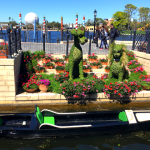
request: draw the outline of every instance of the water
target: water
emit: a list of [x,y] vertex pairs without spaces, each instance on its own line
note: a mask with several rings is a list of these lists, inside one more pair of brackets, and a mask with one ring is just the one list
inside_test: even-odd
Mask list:
[[[114,134],[96,135],[84,136],[62,137],[57,138],[55,137],[48,138],[34,139],[18,139],[4,138],[0,138],[0,150],[149,150],[150,148],[150,131],[142,131],[138,132],[124,133],[118,134]],[[44,108],[53,110],[59,112],[83,111],[104,111],[111,110],[140,109],[150,109],[150,102],[135,102],[133,103],[124,104],[116,103],[91,103],[76,105],[39,105],[40,109],[44,109]],[[0,106],[0,112],[6,113],[15,112],[17,113],[22,112],[26,113],[27,112],[33,112],[34,110],[34,105],[26,105],[22,106]]]
[[145,131],[145,132],[126,133],[122,134],[101,135],[94,135],[81,137],[77,136],[75,137],[63,137],[57,138],[55,137],[43,139],[15,139],[1,138],[0,141],[0,150],[149,150],[150,148],[150,132]]
[[[48,43],[57,43],[57,41],[58,37],[60,42],[61,38],[61,31],[47,31],[47,32],[46,36],[47,35],[45,39],[46,39],[45,42]],[[34,42],[34,41],[39,43],[43,41],[41,34],[41,31],[37,31],[35,37],[35,41],[34,38],[34,31],[28,31],[29,34],[26,34],[26,42]],[[133,34],[132,36],[130,35],[120,35],[120,36],[116,38],[116,40],[125,41],[132,41],[133,39]],[[27,31],[21,31],[22,41],[23,42],[25,42],[25,32]],[[89,32],[89,35],[92,35],[92,39],[93,37],[93,32]],[[66,33],[64,33],[64,39],[66,42]],[[8,32],[6,30],[2,30],[3,34],[4,33]],[[72,40],[72,36],[70,36],[69,40]],[[87,33],[85,33],[86,38],[87,37]],[[6,37],[6,42],[7,40],[7,35]]]

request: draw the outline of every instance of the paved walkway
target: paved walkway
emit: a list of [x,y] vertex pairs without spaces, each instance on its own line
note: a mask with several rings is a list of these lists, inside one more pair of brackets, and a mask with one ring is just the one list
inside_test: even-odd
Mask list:
[[[46,53],[57,54],[66,54],[66,49],[67,45],[65,44],[50,43],[46,43],[45,46],[45,51]],[[39,51],[43,50],[43,43],[38,43],[28,42],[24,43],[26,42],[22,42],[21,45],[23,51],[26,51],[31,50],[31,52]],[[93,42],[91,45],[91,53],[94,53],[98,55],[98,54],[103,55],[109,54],[107,53],[110,51],[103,49],[105,50],[98,49],[100,48],[95,49],[96,46]],[[89,50],[89,43],[85,43],[87,44],[81,45],[83,53],[84,54],[88,54]],[[73,44],[71,43],[70,42],[68,50],[69,50],[68,54],[69,53],[71,48]],[[131,45],[127,45],[128,50],[131,50],[132,46]]]

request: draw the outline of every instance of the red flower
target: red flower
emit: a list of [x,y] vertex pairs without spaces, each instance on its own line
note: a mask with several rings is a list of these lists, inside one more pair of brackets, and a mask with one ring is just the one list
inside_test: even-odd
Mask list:
[[112,84],[112,82],[109,83]]

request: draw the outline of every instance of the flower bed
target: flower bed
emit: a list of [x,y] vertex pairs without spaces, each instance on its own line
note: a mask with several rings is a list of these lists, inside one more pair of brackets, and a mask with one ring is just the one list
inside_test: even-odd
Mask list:
[[94,62],[92,61],[97,61],[98,56],[96,56],[93,52],[92,55],[88,55],[88,60]]
[[[63,73],[59,73],[58,75],[53,74],[49,75],[43,74],[38,75],[34,74],[36,70],[36,68],[40,68],[38,69],[41,70],[42,66],[38,65],[38,60],[41,59],[41,55],[44,55],[43,52],[29,53],[31,52],[23,52],[23,59],[21,65],[21,73],[19,77],[20,81],[20,83],[23,83],[29,86],[29,79],[33,79],[36,84],[38,80],[44,79],[48,79],[51,83],[48,87],[48,91],[65,95],[67,98],[70,97],[78,98],[79,97],[84,97],[85,95],[100,92],[104,92],[106,93],[108,97],[114,95],[120,97],[118,98],[134,95],[141,90],[142,90],[142,86],[144,86],[144,84],[149,84],[150,80],[145,80],[146,78],[148,79],[150,78],[146,76],[146,71],[145,73],[144,68],[140,67],[142,66],[135,57],[134,53],[131,51],[127,51],[128,59],[129,60],[128,67],[130,69],[131,73],[129,76],[128,81],[124,81],[120,83],[115,78],[111,79],[108,79],[108,74],[106,74],[102,75],[100,79],[95,75],[88,75],[84,80],[79,78],[75,79],[72,81],[68,81],[69,77],[69,72],[65,72],[65,68],[62,64],[58,66],[56,66],[56,70],[60,70],[64,68]],[[88,66],[83,66],[83,70],[88,69],[92,70],[91,69],[91,65],[86,65]],[[99,62],[95,62],[92,64],[97,63]],[[59,60],[54,59],[57,61]],[[140,75],[141,79],[139,77]]]
[[[8,58],[7,54],[8,56],[8,43],[4,44],[6,43],[2,42],[0,44],[0,58]],[[5,55],[6,55],[6,56],[5,57]]]
[[102,64],[99,62],[94,62],[90,63],[90,65],[92,69],[97,69],[102,68]]
[[89,65],[85,66],[83,66],[83,71],[86,72],[90,72],[91,70],[91,66]]
[[108,65],[108,58],[101,58],[100,61],[102,65]]
[[68,63],[69,57],[69,55],[63,55],[63,57]]
[[83,65],[87,65],[87,59],[83,59]]
[[43,67],[45,67],[47,69],[53,69],[55,67],[53,63],[52,64],[49,60],[47,61],[44,63],[43,62]]
[[66,98],[75,97],[73,98],[78,98],[82,96],[84,97],[88,94],[101,92],[102,89],[101,88],[103,87],[104,83],[101,79],[97,78],[97,79],[92,77],[90,78],[88,80],[88,78],[84,80],[81,80],[77,82],[68,81],[64,81],[64,82],[62,85],[61,83],[60,90],[62,90],[62,94],[66,96]]
[[135,94],[141,90],[141,86],[142,85],[138,84],[139,83],[135,81],[131,82],[124,81],[124,82],[117,83],[119,82],[112,83],[111,81],[109,85],[104,85],[103,92],[104,90],[104,94],[105,94],[109,97],[115,95],[116,95],[119,97],[117,98],[122,97],[129,97],[130,95],[134,96]]
[[108,66],[105,67],[105,72],[110,72],[110,67]]

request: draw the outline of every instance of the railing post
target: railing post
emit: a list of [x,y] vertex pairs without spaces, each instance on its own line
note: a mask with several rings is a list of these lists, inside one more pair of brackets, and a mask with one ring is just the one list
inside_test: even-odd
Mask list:
[[89,50],[88,55],[91,55],[91,43],[92,35],[90,35],[90,39],[89,46]]
[[[12,58],[11,49],[11,43],[10,32],[10,28],[7,28],[7,32],[8,44],[8,58]],[[7,54],[7,53],[6,52],[6,54]]]
[[37,32],[37,44],[38,42],[38,30]]
[[51,32],[49,30],[49,43],[51,43]]
[[147,42],[148,40],[147,49],[147,53],[150,53],[150,32],[148,35],[148,39]]
[[89,30],[88,28],[87,35],[88,40],[89,38]]
[[59,42],[59,37],[58,35],[57,42],[58,44]]
[[131,29],[130,40],[132,40],[132,31]]
[[13,52],[17,53],[17,42],[16,33],[16,29],[13,29],[14,39],[15,44],[14,42],[15,50],[14,48],[15,51]]
[[26,41],[26,31],[24,31],[25,43]]
[[63,41],[63,30],[61,30],[61,41]]
[[132,46],[132,50],[136,49],[135,48],[135,42],[136,34],[136,30],[134,30],[133,41]]
[[45,33],[43,33],[43,50],[45,53]]
[[19,27],[18,31],[18,35],[19,43],[19,50],[22,50],[21,45],[21,29]]
[[67,34],[67,44],[66,51],[66,55],[68,55],[68,51],[69,43],[69,34]]

